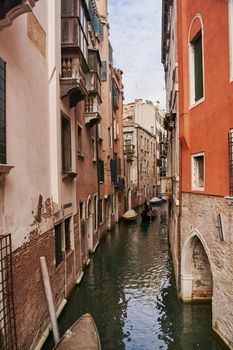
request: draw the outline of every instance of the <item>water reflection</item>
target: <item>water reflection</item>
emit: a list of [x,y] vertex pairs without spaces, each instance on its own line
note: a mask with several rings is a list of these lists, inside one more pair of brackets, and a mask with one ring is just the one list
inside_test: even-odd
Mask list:
[[[61,334],[83,313],[90,312],[93,316],[99,330],[103,350],[191,350],[195,349],[202,350],[218,350],[222,349],[213,338],[211,332],[211,305],[183,305],[177,299],[171,258],[168,251],[166,212],[162,207],[157,218],[153,223],[135,223],[129,225],[122,222],[111,231],[100,245],[92,258],[91,263],[80,286],[74,292],[68,302],[60,320]],[[52,349],[51,338],[43,349]]]

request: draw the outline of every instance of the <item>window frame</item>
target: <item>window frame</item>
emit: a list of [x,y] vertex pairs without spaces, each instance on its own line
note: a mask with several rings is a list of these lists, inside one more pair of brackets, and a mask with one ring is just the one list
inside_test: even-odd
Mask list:
[[[66,173],[72,170],[72,129],[71,122],[71,118],[66,115],[62,112],[61,113],[61,164],[62,172],[65,173]],[[69,136],[70,136],[69,141],[69,146],[70,150],[69,154],[69,158],[67,161],[66,156],[66,151],[65,138],[63,126],[63,121],[66,121],[69,125],[70,129]]]
[[[195,191],[204,191],[205,189],[205,153],[203,152],[199,152],[201,153],[196,153],[191,155],[191,180],[192,190]],[[196,182],[195,164],[195,158],[201,157],[202,155],[203,159],[203,186],[200,186],[199,183],[197,187],[195,183]]]
[[[195,107],[201,103],[205,100],[205,74],[204,66],[205,68],[204,43],[204,34],[203,23],[201,15],[198,13],[193,19],[190,26],[189,30],[188,41],[188,47],[189,69],[189,108],[191,109]],[[196,100],[195,97],[196,97],[195,92],[195,72],[194,51],[194,44],[196,40],[197,42],[198,37],[201,37],[202,59],[202,81],[203,95],[200,99]],[[200,22],[200,29],[194,36],[190,38],[192,28],[193,24],[197,18]]]

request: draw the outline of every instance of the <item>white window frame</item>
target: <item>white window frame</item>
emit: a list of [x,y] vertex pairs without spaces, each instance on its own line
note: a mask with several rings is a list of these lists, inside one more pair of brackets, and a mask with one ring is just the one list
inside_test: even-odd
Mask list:
[[[205,100],[205,78],[204,71],[205,73],[204,66],[205,66],[204,61],[204,36],[203,23],[202,18],[200,14],[196,14],[192,21],[189,29],[188,42],[188,47],[189,67],[189,108],[191,109],[195,107],[201,103]],[[201,26],[202,46],[202,60],[203,80],[203,97],[201,98],[197,101],[195,101],[195,77],[194,56],[194,46],[192,42],[191,41],[190,35],[193,23],[196,18],[199,18],[201,22]]]
[[[204,191],[205,187],[205,155],[203,151],[202,153],[200,153],[192,154],[191,171],[191,176],[192,190],[197,191]],[[199,157],[202,156],[203,156],[203,179],[203,186],[196,186],[195,183],[196,174],[195,173],[195,162],[194,164],[195,158]]]
[[233,0],[228,0],[228,5],[229,23],[229,46],[230,64],[230,82],[232,82],[233,80]]

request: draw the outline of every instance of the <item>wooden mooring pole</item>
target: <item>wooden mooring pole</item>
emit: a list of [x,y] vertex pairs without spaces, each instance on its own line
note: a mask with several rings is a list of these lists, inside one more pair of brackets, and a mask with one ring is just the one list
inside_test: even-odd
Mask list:
[[60,338],[59,330],[56,315],[55,308],[53,300],[52,291],[49,276],[45,257],[40,257],[40,263],[42,276],[44,287],[46,297],[47,301],[50,319],[52,326],[53,337],[54,339],[55,345],[57,344]]

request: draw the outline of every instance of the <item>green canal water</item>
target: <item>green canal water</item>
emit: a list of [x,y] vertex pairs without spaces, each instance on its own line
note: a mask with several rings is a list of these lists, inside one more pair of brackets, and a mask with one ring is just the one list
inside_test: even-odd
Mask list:
[[[177,299],[171,255],[169,249],[167,233],[167,223],[165,207],[161,207],[155,221],[149,224],[143,224],[139,222],[131,224],[120,222],[101,242],[96,252],[92,257],[90,265],[86,271],[82,283],[73,292],[59,320],[59,327],[62,335],[83,313],[91,313],[97,325],[101,337],[102,350],[209,350],[219,350],[224,349],[216,341],[212,334],[211,327],[211,304],[200,305],[182,304]],[[51,335],[42,350],[50,350],[54,346]]]

